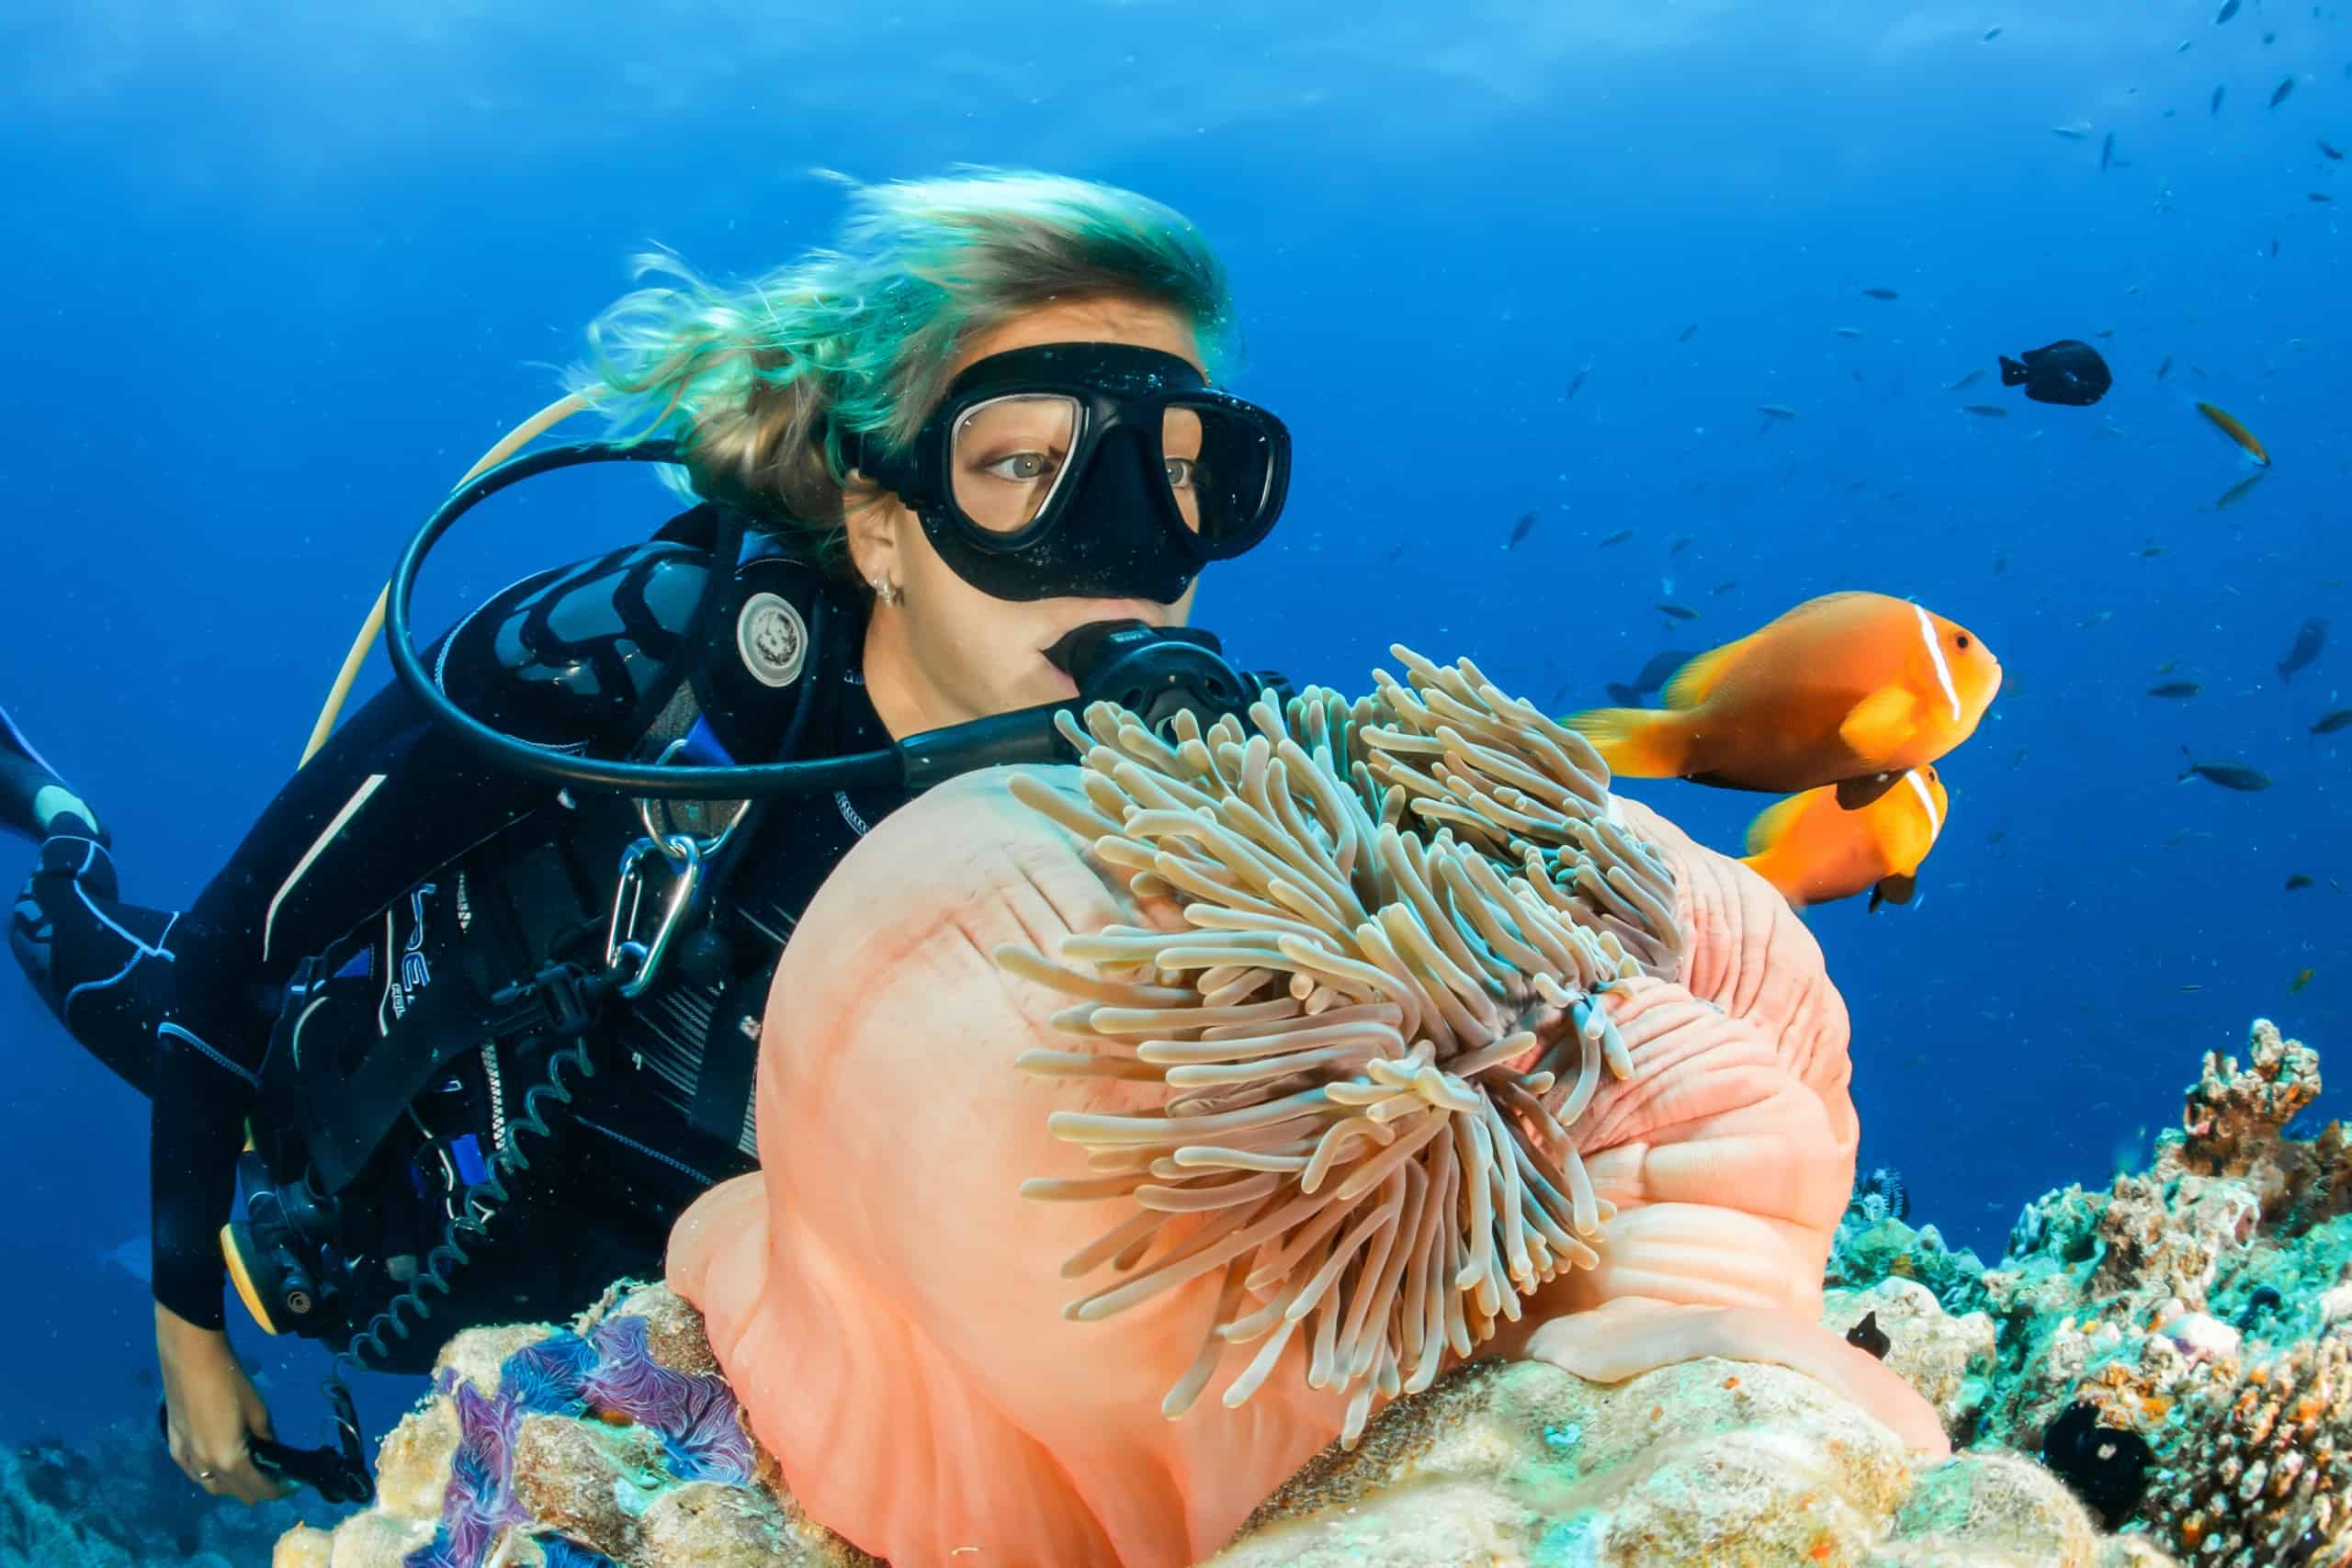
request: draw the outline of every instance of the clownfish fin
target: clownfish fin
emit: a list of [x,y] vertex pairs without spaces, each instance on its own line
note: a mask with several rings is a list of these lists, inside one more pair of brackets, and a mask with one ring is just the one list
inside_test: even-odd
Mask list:
[[1747,827],[1745,840],[1745,853],[1751,857],[1762,856],[1785,835],[1804,808],[1804,795],[1788,796],[1768,807],[1755,818]]
[[1687,765],[1689,743],[1682,715],[1669,710],[1617,707],[1591,709],[1562,717],[1561,724],[1583,736],[1595,748],[1612,773],[1620,777],[1668,778],[1679,776]]
[[1903,685],[1884,685],[1856,704],[1840,723],[1838,733],[1841,740],[1856,756],[1868,759],[1884,756],[1911,739],[1917,728],[1918,698]]
[[1892,903],[1900,906],[1911,903],[1917,889],[1917,877],[1912,874],[1895,874],[1882,879],[1873,886],[1868,908],[1873,914],[1883,903]]
[[1903,775],[1895,773],[1883,773],[1841,781],[1836,786],[1836,798],[1841,809],[1849,811],[1858,810],[1872,804],[1887,793]]
[[1697,706],[1709,696],[1749,638],[1744,637],[1696,656],[1679,667],[1662,688],[1659,700],[1667,708],[1684,709]]

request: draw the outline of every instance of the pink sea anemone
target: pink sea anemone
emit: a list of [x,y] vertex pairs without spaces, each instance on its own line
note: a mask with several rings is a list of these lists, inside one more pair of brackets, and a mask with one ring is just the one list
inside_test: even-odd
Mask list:
[[[1701,1354],[1752,1355],[1822,1376],[1927,1449],[1943,1443],[1930,1411],[1878,1362],[1815,1327],[1822,1265],[1852,1177],[1844,1012],[1810,939],[1762,881],[1611,795],[1589,748],[1464,664],[1440,669],[1397,649],[1411,677],[1351,704],[1319,690],[1238,723],[1154,737],[1115,708],[1091,712],[1081,769],[971,776],[903,810],[858,847],[810,909],[780,969],[763,1039],[758,1109],[763,1171],[709,1194],[680,1224],[671,1279],[707,1314],[713,1345],[793,1492],[819,1520],[895,1562],[944,1561],[975,1544],[997,1560],[1180,1564],[1210,1553],[1288,1472],[1392,1396],[1481,1348],[1538,1355],[1604,1382]],[[1112,1279],[1072,1302],[1063,1280],[1102,1270]]]

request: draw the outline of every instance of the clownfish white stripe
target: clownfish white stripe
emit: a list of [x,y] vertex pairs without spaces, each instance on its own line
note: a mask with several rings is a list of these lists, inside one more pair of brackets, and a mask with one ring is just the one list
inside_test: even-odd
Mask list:
[[1939,813],[1917,770],[1905,771],[1904,780],[1919,800],[1930,825],[1930,843],[1939,835],[1941,823]]
[[1961,721],[1962,711],[1949,665],[1940,648],[1934,625],[1925,608],[1915,604],[1914,607],[1923,641],[1943,692],[1949,703],[1954,722]]

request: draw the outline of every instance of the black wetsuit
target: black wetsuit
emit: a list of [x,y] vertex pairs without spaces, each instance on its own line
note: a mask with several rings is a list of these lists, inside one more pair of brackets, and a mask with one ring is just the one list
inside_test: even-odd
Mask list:
[[[85,838],[51,838],[16,906],[10,944],[38,990],[74,1036],[151,1100],[154,1296],[199,1325],[223,1322],[219,1228],[231,1213],[236,1160],[284,989],[298,962],[372,922],[422,921],[428,880],[452,865],[481,867],[484,846],[562,816],[573,863],[610,871],[640,827],[634,801],[581,797],[491,769],[440,730],[396,683],[358,710],[288,782],[190,908],[175,914],[121,902],[109,852]],[[868,827],[910,797],[898,790],[863,790],[776,799],[737,852],[710,928],[728,938],[723,972],[695,978],[676,964],[637,1002],[613,1009],[593,1039],[596,1068],[497,1226],[490,1253],[454,1276],[455,1294],[433,1309],[432,1342],[463,1323],[563,1315],[620,1274],[657,1269],[671,1220],[697,1192],[752,1166],[752,1081],[767,981],[783,944],[820,883]],[[520,739],[607,757],[645,754],[645,710],[662,665],[674,658],[707,570],[700,507],[642,544],[529,578],[490,599],[446,635],[426,659],[443,690],[462,706]],[[843,755],[890,744],[863,687],[864,596],[798,562],[770,555],[742,564],[708,646],[690,659],[701,717],[733,761],[778,760]],[[765,643],[745,606],[763,606]]]

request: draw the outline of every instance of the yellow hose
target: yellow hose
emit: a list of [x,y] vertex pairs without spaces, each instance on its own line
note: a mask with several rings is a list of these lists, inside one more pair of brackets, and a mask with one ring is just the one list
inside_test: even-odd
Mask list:
[[[374,642],[383,630],[390,583],[379,593],[343,664],[309,737],[299,765],[307,763],[328,739]],[[548,405],[511,431],[470,467],[452,489],[459,489],[485,470],[506,459],[524,445],[588,406],[586,395],[574,392]]]

